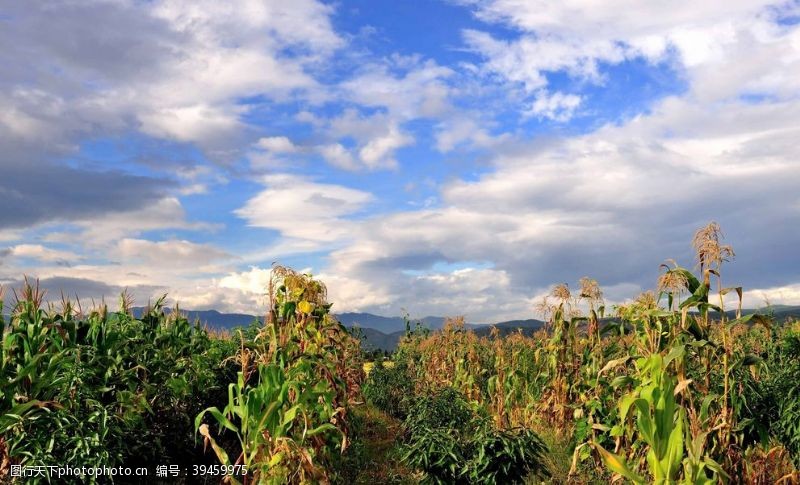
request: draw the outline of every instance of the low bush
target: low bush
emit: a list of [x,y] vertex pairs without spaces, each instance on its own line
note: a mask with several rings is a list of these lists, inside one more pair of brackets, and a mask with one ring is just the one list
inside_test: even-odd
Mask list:
[[413,395],[413,384],[407,374],[407,366],[402,362],[390,367],[383,365],[382,361],[378,360],[370,372],[362,388],[363,395],[365,399],[379,409],[396,418],[403,419],[407,416],[410,405],[410,399]]
[[800,466],[800,332],[789,329],[782,338],[767,342],[762,351],[767,372],[756,376],[746,375],[743,384],[743,405],[740,410],[740,419],[744,429],[745,445],[760,441],[762,445],[768,445],[771,439],[775,439],[786,448],[796,466]]
[[478,407],[473,408],[460,393],[451,388],[446,388],[433,395],[419,398],[411,408],[404,424],[406,435],[406,451],[403,458],[407,465],[425,473],[424,483],[474,483],[478,484],[509,483],[518,483],[531,474],[542,477],[549,475],[543,461],[547,448],[534,432],[519,428],[506,430],[494,428],[490,418]]
[[790,453],[795,466],[800,467],[800,332],[791,331],[786,335],[783,341],[782,352],[787,363],[782,372],[776,374],[782,377],[784,395],[778,396],[779,402],[779,415],[777,424],[774,426],[777,437]]

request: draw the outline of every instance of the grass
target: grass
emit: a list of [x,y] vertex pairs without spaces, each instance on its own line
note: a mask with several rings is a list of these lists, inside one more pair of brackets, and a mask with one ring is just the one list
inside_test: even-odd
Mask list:
[[360,485],[389,484],[413,484],[418,482],[419,476],[402,464],[399,439],[402,433],[402,423],[372,405],[364,404],[354,408],[353,412],[359,424],[356,436],[357,440],[346,455],[347,465],[349,469],[346,476],[342,478],[341,483],[352,483]]

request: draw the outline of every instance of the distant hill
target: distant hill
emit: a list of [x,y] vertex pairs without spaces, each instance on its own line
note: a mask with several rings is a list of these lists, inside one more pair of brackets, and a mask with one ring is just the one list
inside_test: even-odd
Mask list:
[[383,350],[392,351],[397,348],[401,338],[405,335],[405,330],[387,334],[371,328],[360,328],[362,339],[362,348],[369,350]]
[[350,327],[357,326],[363,329],[369,328],[388,334],[406,329],[405,328],[405,320],[401,317],[387,317],[366,313],[354,313],[350,312],[346,313],[336,314],[337,319],[344,325]]
[[771,311],[774,317],[778,321],[784,321],[788,319],[800,319],[800,306],[775,305],[769,309],[762,309],[754,310],[744,309],[742,312],[744,315],[757,312],[760,313],[768,313]]
[[[345,327],[361,327],[364,346],[369,349],[394,350],[405,333],[407,321],[402,317],[388,317],[365,313],[348,312],[335,315]],[[197,320],[213,329],[230,329],[249,326],[254,320],[263,321],[263,317],[247,314],[223,313],[213,310],[182,310],[192,321]],[[483,323],[467,323],[466,327],[472,329],[481,337],[490,334],[492,326],[496,326],[502,336],[521,330],[524,335],[531,335],[544,326],[544,322],[533,319],[498,322],[492,325]],[[767,313],[771,311],[777,321],[781,322],[791,318],[800,319],[800,306],[775,305],[768,309],[745,309],[741,312],[745,315],[756,312]],[[418,320],[424,327],[434,330],[442,329],[445,321],[445,317],[428,316],[423,318],[411,320],[412,330]],[[138,307],[133,309],[135,315],[140,316],[144,308]],[[727,311],[728,318],[735,318],[735,311]]]
[[[198,321],[212,328],[221,330],[247,326],[255,320],[263,322],[263,318],[248,314],[228,313],[224,313],[214,310],[185,310],[181,309],[181,313],[185,313],[190,321]],[[134,307],[132,310],[134,315],[138,317],[143,313],[145,307]],[[165,308],[166,313],[170,312],[172,308]]]
[[[516,320],[497,323],[493,325],[487,324],[466,324],[465,326],[473,331],[479,336],[489,336],[492,327],[496,327],[502,337],[521,330],[523,334],[530,336],[544,326],[544,322],[533,319],[527,320]],[[364,327],[359,324],[355,325],[348,324],[339,316],[344,325],[350,327],[356,326],[360,327],[364,346],[369,349],[394,350],[405,333],[405,321],[400,319],[403,323],[402,329],[389,333],[383,332],[374,328]],[[440,317],[427,317],[419,320],[423,326],[432,330],[437,330],[443,327],[445,319]],[[361,317],[358,323],[371,321]],[[411,324],[413,329],[416,321]]]
[[[336,314],[337,319],[344,325],[349,327],[356,326],[363,328],[371,328],[389,334],[400,331],[405,331],[406,327],[406,320],[402,317],[388,317],[380,316],[368,313],[359,313],[350,312],[344,313]],[[444,317],[427,316],[420,319],[410,319],[412,329],[417,321],[421,322],[426,328],[433,329],[439,329],[443,327],[445,321]]]
[[525,320],[515,320],[500,322],[493,325],[497,327],[502,330],[530,329],[537,330],[544,326],[545,322],[535,319],[527,319]]
[[231,314],[221,313],[215,310],[207,310],[205,311],[186,311],[189,320],[192,321],[198,320],[207,324],[211,327],[222,329],[230,329],[235,327],[246,326],[250,325],[254,320],[258,320],[259,322],[263,322],[265,318],[247,314],[239,314],[233,313]]

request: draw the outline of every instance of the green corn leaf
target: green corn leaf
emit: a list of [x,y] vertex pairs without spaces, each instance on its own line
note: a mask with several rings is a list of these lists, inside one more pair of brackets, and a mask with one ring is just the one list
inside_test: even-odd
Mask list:
[[301,405],[298,404],[293,406],[288,410],[286,412],[282,420],[281,427],[285,427],[292,422],[295,418],[297,414],[300,409]]
[[321,425],[308,431],[305,435],[310,437],[328,431],[339,431],[335,426],[329,423],[325,423]]
[[732,372],[741,367],[746,367],[760,364],[764,361],[762,358],[753,354],[746,354],[736,361],[731,367],[729,372]]
[[195,425],[196,429],[199,429],[201,425],[203,416],[207,413],[212,415],[220,425],[234,432],[238,432],[238,428],[216,407],[210,407],[205,410],[199,414],[195,420]]
[[637,484],[644,484],[645,480],[640,476],[631,470],[624,459],[620,456],[606,450],[602,446],[597,443],[593,442],[592,445],[597,450],[606,466],[613,472],[620,475]]
[[624,422],[628,414],[629,410],[633,404],[638,398],[634,395],[626,395],[621,398],[619,404],[619,412],[620,420]]

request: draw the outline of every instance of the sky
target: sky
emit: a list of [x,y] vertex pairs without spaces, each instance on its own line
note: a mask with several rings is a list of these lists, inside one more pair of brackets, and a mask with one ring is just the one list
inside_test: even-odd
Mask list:
[[184,308],[263,314],[269,270],[275,262],[317,275],[327,284],[334,311],[365,311],[385,315],[465,315],[472,322],[534,317],[534,304],[555,284],[590,276],[598,280],[609,303],[622,302],[655,285],[661,263],[670,258],[693,268],[692,233],[713,219],[719,222],[737,257],[722,268],[724,284],[744,287],[747,306],[800,302],[800,3],[738,0],[699,2],[484,0],[343,0],[336,2],[309,0],[79,0],[40,2],[0,2],[0,285],[17,289],[24,275],[38,279],[53,299],[66,295],[113,304],[125,288],[141,303],[166,292]]

